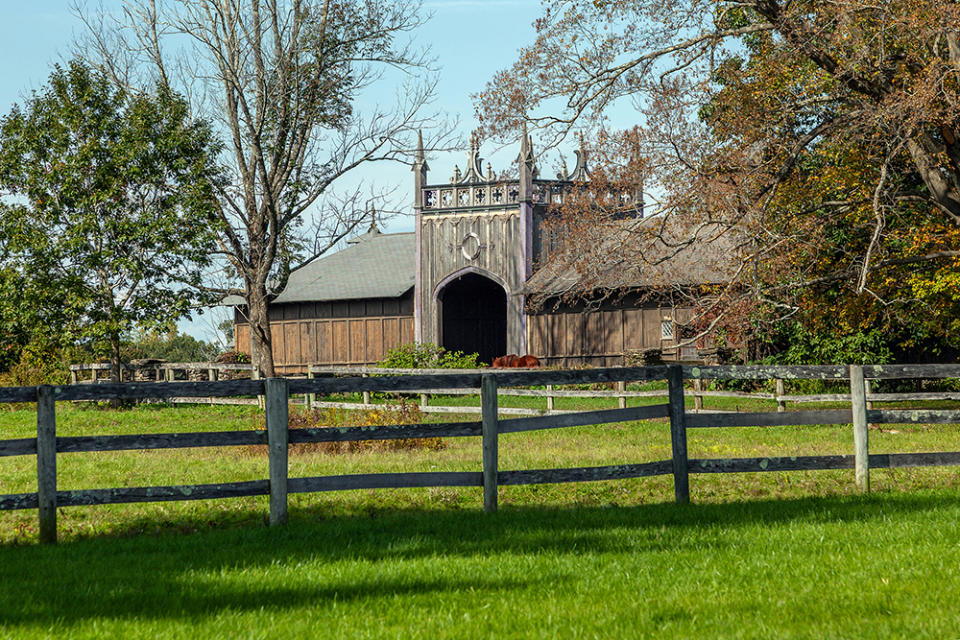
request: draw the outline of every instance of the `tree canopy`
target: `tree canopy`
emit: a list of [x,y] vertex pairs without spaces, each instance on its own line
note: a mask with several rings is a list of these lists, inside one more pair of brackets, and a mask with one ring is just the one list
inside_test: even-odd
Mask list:
[[[577,127],[595,133],[595,147],[627,147],[644,161],[634,163],[633,175],[624,174],[625,162],[614,172],[623,181],[643,182],[651,208],[671,225],[643,225],[643,236],[623,248],[621,259],[644,262],[644,249],[667,229],[685,228],[686,244],[723,238],[730,277],[725,287],[711,287],[702,301],[699,329],[757,333],[756,319],[794,318],[827,331],[850,334],[878,327],[895,327],[905,350],[912,339],[955,343],[960,245],[960,4],[944,0],[865,2],[861,0],[613,0],[589,3],[548,0],[535,43],[523,50],[513,68],[498,74],[478,99],[478,108],[491,135],[508,136],[523,122],[533,123],[553,142]],[[638,125],[625,134],[609,130],[604,116],[625,100],[631,101]],[[674,235],[669,239],[678,252],[684,243]]]
[[129,93],[118,88],[101,74],[77,61],[53,70],[46,86],[14,109],[0,122],[0,246],[6,295],[0,301],[0,316],[7,331],[50,344],[90,343],[119,359],[120,337],[135,328],[171,322],[189,313],[198,296],[189,286],[198,284],[215,248],[215,188],[217,144],[208,125],[191,117],[184,101],[161,86],[153,94]]
[[[360,190],[334,195],[335,182],[364,163],[382,160],[407,160],[413,153],[418,129],[431,125],[432,118],[423,114],[432,97],[431,61],[425,50],[413,44],[409,35],[424,22],[420,6],[416,1],[354,0],[282,0],[239,2],[212,0],[173,0],[162,4],[147,0],[126,0],[123,17],[87,16],[92,35],[84,54],[122,86],[158,82],[192,96],[192,108],[211,119],[228,143],[220,159],[230,178],[218,191],[219,255],[230,266],[225,283],[207,283],[208,290],[242,298],[250,324],[253,361],[266,376],[273,375],[272,337],[267,306],[285,287],[290,273],[323,254],[349,234],[366,214]],[[391,73],[408,78],[391,106],[381,96],[376,101],[361,99]]]

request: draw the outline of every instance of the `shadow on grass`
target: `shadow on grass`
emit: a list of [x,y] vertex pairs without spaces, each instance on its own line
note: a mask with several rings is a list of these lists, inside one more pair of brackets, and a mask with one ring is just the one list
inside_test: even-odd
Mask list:
[[[290,525],[282,528],[239,526],[222,529],[207,528],[188,535],[175,533],[77,540],[50,547],[28,546],[0,547],[0,624],[67,625],[95,618],[188,618],[230,611],[316,607],[332,602],[467,590],[499,594],[575,578],[575,574],[551,570],[549,561],[543,570],[507,569],[516,557],[577,558],[583,554],[697,553],[704,550],[723,550],[738,540],[737,529],[749,528],[761,533],[782,523],[884,523],[930,511],[959,509],[957,493],[883,494],[683,506],[670,504],[608,508],[508,508],[493,516],[473,511],[384,511],[362,516],[330,518],[317,508],[293,511]],[[187,530],[192,523],[181,520],[177,524]]]

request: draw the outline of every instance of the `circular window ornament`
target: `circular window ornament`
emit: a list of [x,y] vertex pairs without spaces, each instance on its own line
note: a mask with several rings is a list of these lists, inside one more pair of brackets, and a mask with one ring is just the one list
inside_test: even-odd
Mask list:
[[463,239],[460,244],[460,250],[465,259],[471,261],[475,260],[479,255],[482,246],[479,238],[476,233],[470,232]]

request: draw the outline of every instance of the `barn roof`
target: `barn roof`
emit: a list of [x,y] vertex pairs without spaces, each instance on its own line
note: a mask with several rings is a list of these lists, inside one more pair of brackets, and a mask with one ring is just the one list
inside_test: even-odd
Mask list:
[[[583,291],[585,286],[592,289],[590,283],[596,283],[604,289],[655,288],[723,283],[729,280],[736,266],[730,255],[733,243],[728,234],[719,233],[719,227],[708,225],[690,228],[671,220],[655,217],[623,221],[623,226],[616,232],[602,231],[604,238],[597,243],[599,250],[591,253],[591,259],[583,260],[579,267],[583,273],[575,265],[547,262],[525,284],[524,293],[531,295],[559,295]],[[644,244],[642,251],[638,251],[638,243]]]
[[[414,286],[415,276],[415,234],[411,232],[386,234],[380,232],[375,228],[349,241],[346,248],[317,260],[291,274],[286,287],[274,300],[272,304],[296,302],[400,297]],[[242,299],[232,297],[226,300],[225,304],[243,304]]]
[[393,298],[401,296],[414,286],[415,276],[415,233],[384,234],[374,228],[366,233],[351,240],[345,249],[320,259],[291,274],[287,286],[273,303],[371,298]]

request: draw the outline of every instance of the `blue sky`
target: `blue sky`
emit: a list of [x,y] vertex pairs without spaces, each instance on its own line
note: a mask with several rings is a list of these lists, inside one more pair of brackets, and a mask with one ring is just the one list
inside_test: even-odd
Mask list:
[[[430,46],[441,67],[435,108],[460,119],[461,132],[465,139],[476,125],[470,95],[481,90],[496,71],[509,66],[515,58],[518,49],[534,39],[533,21],[541,14],[539,0],[426,0],[422,7],[434,15],[418,36],[418,41]],[[71,13],[69,0],[33,0],[21,3],[15,0],[3,0],[0,15],[0,113],[5,114],[31,90],[42,86],[53,64],[62,61],[69,53],[71,41],[84,27]],[[364,172],[363,177],[387,187],[396,186],[412,191],[412,175],[406,166],[379,166]],[[432,181],[444,180],[452,173],[454,163],[464,166],[462,154],[445,154],[430,160]],[[181,325],[181,329],[207,340],[211,331],[211,313]],[[512,161],[518,151],[514,148],[506,148],[492,156],[494,169],[499,170]],[[412,216],[402,216],[389,221],[386,231],[412,231]],[[104,0],[105,7],[120,6],[119,0]]]

